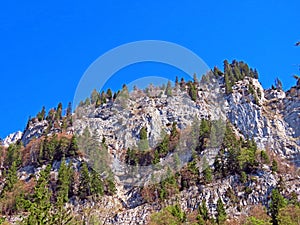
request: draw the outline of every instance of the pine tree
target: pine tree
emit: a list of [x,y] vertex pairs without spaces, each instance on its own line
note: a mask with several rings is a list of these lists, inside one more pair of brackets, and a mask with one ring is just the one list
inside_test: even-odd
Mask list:
[[204,156],[203,163],[203,172],[204,182],[206,183],[210,183],[212,180],[212,171],[205,157]]
[[108,89],[106,95],[107,93],[107,97],[110,101],[111,100],[113,96],[112,91],[110,88]]
[[190,83],[189,84],[189,94],[192,100],[195,101],[196,101],[197,97],[197,91],[195,85],[196,84]]
[[69,213],[64,207],[64,204],[68,201],[68,197],[70,192],[70,188],[72,172],[71,171],[72,169],[70,165],[68,167],[66,164],[64,156],[61,161],[61,164],[58,172],[57,191],[56,211],[53,219],[55,220],[55,224],[62,225],[72,224],[71,222],[73,218],[72,217]]
[[272,224],[274,225],[278,225],[279,224],[278,221],[279,210],[285,206],[285,202],[284,198],[280,193],[278,189],[277,188],[272,190],[271,200],[270,207],[270,211],[272,220]]
[[103,183],[97,172],[93,170],[91,173],[91,194],[98,196],[99,195],[103,195],[104,190],[103,185]]
[[13,188],[18,179],[17,176],[17,168],[15,160],[14,162],[13,160],[12,164],[9,169],[6,177],[6,182],[3,190],[4,192],[7,191],[11,191]]
[[217,223],[219,224],[223,224],[225,222],[226,218],[226,212],[224,208],[224,205],[221,199],[219,198],[217,202]]
[[139,150],[143,150],[142,151],[149,149],[149,143],[147,135],[147,131],[146,127],[142,127],[140,131],[140,142],[138,144]]
[[168,97],[172,96],[172,88],[170,80],[169,82],[168,80],[166,88],[165,93]]
[[193,75],[193,80],[194,84],[197,84],[198,82],[197,74],[195,72]]
[[275,81],[275,86],[277,90],[282,90],[282,82],[278,79],[280,78],[276,78]]
[[95,104],[95,108],[96,108],[100,107],[101,103],[101,100],[102,99],[98,98]]
[[175,86],[178,87],[179,85],[178,75],[177,77],[176,75],[175,82]]
[[62,103],[59,103],[57,107],[56,113],[55,116],[56,121],[57,120],[61,120],[62,118],[62,106],[63,108]]
[[71,117],[72,115],[72,103],[70,102],[69,101],[67,109],[66,114],[67,117]]
[[57,202],[59,206],[63,206],[64,203],[68,201],[69,186],[70,178],[70,170],[71,168],[67,166],[65,161],[65,157],[64,156],[61,160],[61,164],[58,172],[57,191]]
[[80,178],[79,191],[79,195],[81,199],[85,199],[87,197],[91,195],[91,190],[90,183],[91,185],[91,180],[89,172],[87,163],[84,162],[81,167]]
[[105,104],[107,102],[106,97],[106,95],[104,91],[102,91],[101,94],[101,100],[100,98],[101,102],[101,103]]
[[273,172],[277,172],[278,170],[278,164],[276,160],[275,159],[272,161],[272,165],[271,168]]
[[93,90],[90,97],[91,103],[92,104],[96,103],[97,99],[99,98],[99,94],[97,90],[95,89],[93,89]]
[[45,115],[46,113],[44,105],[41,111],[41,113],[40,111],[37,115],[38,121],[41,121],[45,119]]
[[71,156],[75,156],[77,153],[79,149],[77,139],[75,135],[73,135],[71,139],[70,146],[68,152]]
[[200,204],[198,208],[199,214],[203,219],[205,221],[209,220],[209,216],[208,211],[205,200],[202,200],[202,204],[201,205]]
[[85,106],[89,106],[91,104],[90,100],[91,99],[87,97],[85,100],[83,105]]
[[228,73],[225,73],[224,77],[225,75],[225,90],[226,94],[228,94],[232,93],[232,88],[231,83],[229,79]]
[[51,214],[51,204],[50,200],[51,196],[51,193],[48,186],[48,182],[51,168],[51,165],[47,165],[46,169],[40,172],[40,178],[38,179],[36,187],[34,188],[34,192],[32,202],[28,201],[27,200],[27,205],[29,205],[29,216],[25,219],[24,224],[28,225],[37,224],[52,224],[53,222],[53,217]]

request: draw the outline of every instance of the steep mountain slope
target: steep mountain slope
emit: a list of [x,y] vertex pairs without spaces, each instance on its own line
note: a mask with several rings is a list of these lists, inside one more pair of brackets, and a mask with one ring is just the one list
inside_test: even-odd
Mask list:
[[[154,220],[152,214],[170,206],[178,205],[189,221],[197,220],[195,214],[200,205],[204,202],[211,218],[220,219],[220,201],[224,204],[228,219],[238,219],[251,214],[251,208],[260,204],[269,207],[272,191],[278,189],[285,198],[291,200],[296,196],[296,201],[300,201],[300,179],[298,171],[300,156],[300,85],[296,86],[285,92],[278,88],[263,90],[257,78],[256,70],[249,69],[245,63],[235,61],[231,64],[225,63],[224,73],[217,69],[203,77],[201,81],[175,83],[175,87],[154,87],[150,85],[147,90],[134,89],[130,94],[125,85],[116,98],[108,95],[100,102],[100,92],[97,100],[92,98],[79,106],[73,114],[61,115],[61,105],[49,112],[47,118],[42,111],[34,118],[29,121],[18,142],[2,149],[1,162],[2,198],[11,200],[10,206],[6,201],[0,201],[3,209],[12,208],[1,212],[11,221],[16,220],[18,214],[25,217],[34,213],[24,206],[16,210],[17,200],[9,196],[13,193],[21,199],[35,201],[33,186],[39,183],[41,171],[47,171],[46,165],[50,165],[48,177],[51,181],[46,185],[51,191],[49,202],[55,207],[48,212],[57,212],[62,182],[67,182],[69,186],[63,208],[78,221],[82,220],[89,224],[96,220],[106,224],[146,224]],[[71,169],[70,181],[62,181],[61,166],[65,160]],[[20,194],[14,189],[18,185],[34,195]],[[15,171],[21,183],[11,181],[10,175]]]

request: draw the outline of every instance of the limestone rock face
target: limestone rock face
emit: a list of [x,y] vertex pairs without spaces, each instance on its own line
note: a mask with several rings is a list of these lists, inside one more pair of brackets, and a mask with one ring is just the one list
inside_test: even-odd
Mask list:
[[2,145],[6,147],[7,147],[11,144],[16,142],[21,139],[22,135],[22,132],[20,131],[18,131],[9,135],[3,140],[2,141]]
[[286,93],[280,90],[264,90],[257,103],[253,101],[253,95],[248,92],[247,86],[251,81],[256,89],[263,90],[261,86],[256,79],[249,78],[237,83],[234,87],[233,93],[227,96],[228,106],[228,110],[227,114],[229,119],[240,134],[247,138],[254,138],[260,149],[269,149],[281,156],[290,159],[299,165],[300,147],[299,148],[300,130],[300,106],[299,95],[291,96],[290,91]]

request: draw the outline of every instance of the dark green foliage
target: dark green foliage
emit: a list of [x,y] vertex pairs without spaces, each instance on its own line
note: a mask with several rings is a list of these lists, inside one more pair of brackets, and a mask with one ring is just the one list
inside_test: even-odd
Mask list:
[[20,142],[14,144],[10,144],[7,150],[6,160],[5,158],[4,163],[4,164],[6,167],[10,167],[15,161],[16,167],[19,167],[21,164],[21,153],[22,143]]
[[113,91],[109,88],[106,93],[108,99],[111,100],[113,96],[112,92]]
[[91,193],[95,195],[103,195],[104,191],[103,183],[99,175],[96,171],[92,170],[90,174],[91,178]]
[[51,207],[51,201],[50,203],[51,194],[48,183],[51,167],[52,166],[48,165],[45,170],[41,171],[40,176],[40,178],[38,179],[36,187],[34,189],[34,193],[31,200],[26,200],[24,205],[29,206],[27,209],[29,213],[29,216],[23,221],[25,225],[40,224],[51,224],[53,219],[53,218],[50,213]]
[[261,157],[261,161],[266,164],[269,164],[270,162],[270,160],[268,154],[267,155],[266,151],[261,151],[261,155],[260,153]]
[[213,75],[214,73],[215,77],[219,77],[223,75],[222,71],[217,67],[215,66],[213,70]]
[[246,183],[247,181],[247,174],[243,171],[242,170],[240,177],[241,184],[242,183]]
[[[99,175],[96,171],[92,170],[89,170],[88,165],[88,164],[84,162],[81,167],[80,177],[79,192],[79,196],[81,199],[85,199],[89,196],[93,195],[95,196],[102,195],[103,193],[103,183]],[[108,182],[109,190],[114,190],[112,181],[108,180]]]
[[73,135],[71,139],[70,145],[68,151],[69,155],[68,153],[69,156],[73,156],[77,155],[79,149],[77,139],[75,135]]
[[170,206],[169,209],[172,215],[180,220],[180,222],[185,222],[186,220],[186,215],[177,204],[174,206]]
[[95,108],[97,108],[101,106],[101,99],[99,97],[96,101],[95,106]]
[[61,120],[62,118],[62,106],[63,108],[62,103],[59,103],[56,110],[55,119],[57,120]]
[[151,216],[151,220],[150,224],[161,225],[174,225],[185,224],[186,222],[186,214],[182,211],[178,205],[173,205],[175,206],[167,206],[167,207],[162,209],[160,212],[155,213]]
[[272,165],[271,168],[273,172],[277,172],[278,170],[278,164],[276,160],[275,159],[272,161]]
[[274,225],[278,225],[279,224],[278,221],[279,210],[285,206],[286,204],[284,197],[280,194],[279,190],[277,188],[272,190],[271,201],[269,208],[272,220],[272,224]]
[[[232,92],[232,87],[235,83],[236,82],[242,80],[246,77],[248,77],[258,79],[258,74],[257,70],[249,69],[248,65],[242,61],[238,62],[235,60],[234,59],[230,65],[226,59],[224,62],[224,70],[225,88],[226,94],[228,94]],[[214,71],[214,75],[215,74],[220,72],[215,71],[217,72]]]
[[280,78],[276,78],[275,81],[275,88],[278,90],[282,90],[282,82],[278,79]]
[[[206,204],[205,200],[202,200],[201,206],[200,204],[198,208],[199,215],[204,221],[208,221],[210,218],[209,219],[209,214]],[[198,220],[200,220],[199,217]]]
[[199,135],[197,139],[198,139],[198,145],[196,149],[199,153],[200,152],[205,149],[208,145],[210,140],[209,141],[211,130],[211,122],[205,119],[202,119],[200,124],[199,131],[198,135]]
[[13,188],[18,179],[17,174],[17,168],[15,160],[14,162],[13,160],[12,164],[9,169],[6,176],[6,180],[5,185],[1,194],[2,196],[3,194],[3,193],[7,191],[11,191]]
[[69,101],[67,109],[66,114],[67,117],[71,117],[72,115],[72,103],[70,102]]
[[217,215],[216,219],[218,224],[223,224],[225,222],[226,218],[226,212],[224,206],[224,205],[221,199],[219,198],[217,202]]
[[176,75],[175,82],[175,86],[178,87],[179,85],[178,75],[177,77]]
[[100,96],[101,103],[105,104],[106,103],[107,103],[106,95],[104,91],[101,92],[101,98]]
[[165,135],[161,143],[158,145],[157,150],[160,156],[164,156],[168,153],[169,149],[169,136],[167,135]]
[[87,163],[83,163],[81,167],[80,177],[79,192],[79,196],[81,199],[85,199],[86,197],[91,195],[91,190],[90,183],[91,185],[91,180],[89,172]]
[[65,158],[63,157],[61,161],[61,164],[58,172],[57,191],[57,202],[58,206],[62,207],[64,203],[65,203],[68,201],[68,197],[70,185],[71,177],[71,167],[66,165]]
[[170,137],[173,138],[177,136],[179,134],[177,130],[177,124],[178,123],[174,122],[172,124],[171,134]]
[[212,180],[212,171],[210,167],[209,166],[207,167],[203,170],[204,179],[205,183],[210,183]]
[[252,140],[243,141],[243,140],[237,138],[233,132],[231,126],[228,124],[226,128],[223,144],[221,149],[219,153],[216,157],[214,165],[216,173],[224,177],[230,174],[241,174],[242,171],[249,173],[254,172],[258,167],[258,162],[256,159],[256,154],[257,148],[256,143]]
[[147,140],[147,131],[146,127],[142,127],[140,131],[140,135],[139,133],[140,137],[140,139],[143,140]]
[[68,157],[76,156],[78,153],[78,146],[76,137],[74,136],[73,136],[70,141],[67,137],[61,137],[59,140],[56,134],[54,134],[51,138],[45,137],[45,139],[41,141],[40,146],[40,150],[38,159],[38,163],[42,164],[46,162],[51,162],[54,160],[60,160],[63,156]]
[[196,84],[194,83],[189,82],[188,85],[189,83],[189,95],[193,101],[196,101],[197,99],[197,91]]
[[108,190],[107,189],[108,194],[112,195],[116,193],[116,186],[113,178],[111,174],[110,175],[106,181],[107,183],[107,188]]
[[180,83],[180,89],[183,91],[185,88],[185,81],[183,77],[182,76]]
[[229,80],[228,74],[225,74],[225,90],[226,94],[228,94],[232,93],[232,85],[230,81]]
[[40,111],[37,115],[38,121],[41,121],[45,119],[45,115],[46,113],[44,105],[41,111],[41,113]]

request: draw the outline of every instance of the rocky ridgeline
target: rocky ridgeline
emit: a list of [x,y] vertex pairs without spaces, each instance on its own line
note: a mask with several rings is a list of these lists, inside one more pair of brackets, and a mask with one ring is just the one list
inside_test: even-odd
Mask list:
[[16,131],[18,132],[15,132],[9,135],[3,140],[1,140],[1,144],[6,147],[8,147],[10,144],[15,143],[22,138],[22,132],[20,131]]

